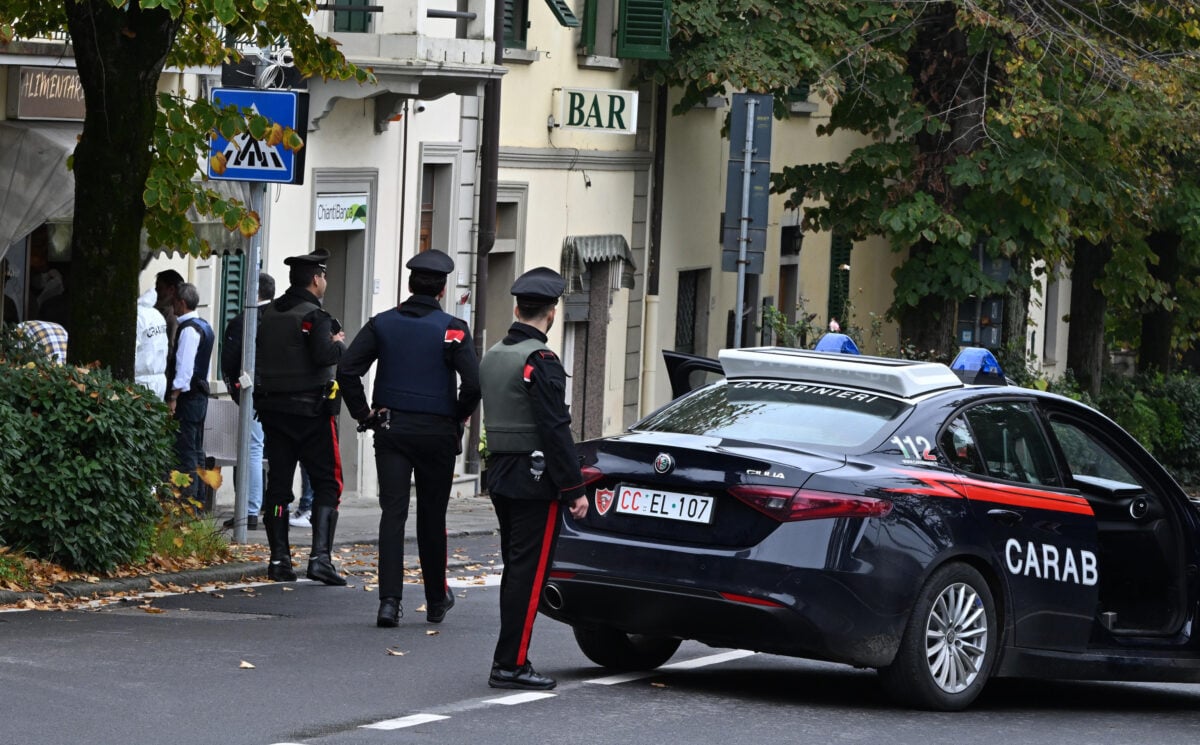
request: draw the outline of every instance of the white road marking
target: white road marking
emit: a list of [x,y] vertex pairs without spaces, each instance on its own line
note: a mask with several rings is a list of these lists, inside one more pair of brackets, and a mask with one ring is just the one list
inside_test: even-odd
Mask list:
[[392,730],[415,726],[435,721],[444,720],[450,718],[447,716],[432,714],[416,714],[408,716],[387,720],[365,725],[361,725],[360,728],[365,728],[381,730]]
[[739,659],[757,654],[756,652],[747,650],[733,650],[727,652],[683,661],[662,666],[659,670],[683,670],[692,669]]
[[655,674],[653,671],[648,672],[637,672],[623,673],[605,677],[582,681],[585,683],[603,685],[615,685],[633,681],[649,677]]
[[498,698],[488,699],[483,703],[507,705],[516,705],[543,699],[555,697],[558,694],[547,692],[524,692],[526,693],[515,694]]

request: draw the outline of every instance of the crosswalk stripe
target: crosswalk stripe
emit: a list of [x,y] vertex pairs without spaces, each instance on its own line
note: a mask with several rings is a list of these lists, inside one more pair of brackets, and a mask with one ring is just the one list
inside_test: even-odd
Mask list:
[[431,714],[416,714],[407,716],[364,725],[359,728],[364,728],[382,730],[394,730],[418,725],[436,721],[448,719],[449,717],[441,715]]

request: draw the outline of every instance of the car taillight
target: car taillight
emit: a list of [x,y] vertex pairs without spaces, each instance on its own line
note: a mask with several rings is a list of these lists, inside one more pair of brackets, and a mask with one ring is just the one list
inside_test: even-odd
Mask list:
[[601,470],[594,466],[582,466],[580,470],[583,478],[582,486],[586,486],[603,478],[604,474]]
[[887,501],[866,497],[765,485],[738,485],[728,489],[732,495],[750,506],[781,522],[840,517],[880,517],[889,513],[892,505]]

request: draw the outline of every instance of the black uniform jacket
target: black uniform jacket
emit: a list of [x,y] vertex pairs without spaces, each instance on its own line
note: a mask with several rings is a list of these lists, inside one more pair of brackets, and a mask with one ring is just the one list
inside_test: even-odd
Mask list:
[[[458,373],[460,382],[453,420],[434,414],[408,412],[391,417],[389,432],[399,434],[461,434],[462,424],[475,410],[481,398],[478,363],[468,324],[455,317],[448,328],[464,332],[460,341],[444,342],[442,352],[446,365]],[[377,334],[373,317],[359,332],[339,364],[337,379],[341,394],[351,416],[360,421],[370,413],[362,381],[363,377],[378,357]],[[436,297],[414,295],[397,307],[401,314],[421,317],[442,309]]]
[[[585,494],[578,458],[570,428],[571,418],[565,401],[566,373],[559,358],[552,351],[540,350],[531,354],[525,363],[529,374],[525,383],[544,448],[545,470],[540,479],[533,478],[530,454],[492,453],[488,460],[488,487],[494,495],[517,499],[542,499],[572,502]],[[545,343],[548,337],[539,330],[527,324],[514,322],[502,343],[515,344],[533,338]]]

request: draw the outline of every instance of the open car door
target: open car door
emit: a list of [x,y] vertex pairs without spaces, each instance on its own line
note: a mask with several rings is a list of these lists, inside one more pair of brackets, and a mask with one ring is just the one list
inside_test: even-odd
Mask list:
[[673,351],[664,350],[663,354],[672,390],[672,397],[676,398],[723,378],[724,372],[719,360]]

